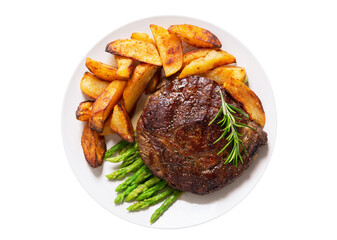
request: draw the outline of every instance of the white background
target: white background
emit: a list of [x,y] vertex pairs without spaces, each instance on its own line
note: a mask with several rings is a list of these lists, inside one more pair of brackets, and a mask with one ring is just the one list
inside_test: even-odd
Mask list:
[[[0,40],[1,96],[2,104],[0,121],[1,125],[0,210],[0,239],[128,239],[174,239],[189,238],[197,239],[212,238],[235,239],[336,239],[337,206],[336,185],[337,181],[336,132],[336,97],[337,15],[334,1],[190,1],[73,1],[31,1],[1,2],[0,12],[1,34]],[[256,187],[240,204],[224,215],[208,223],[183,229],[165,230],[142,227],[120,219],[98,205],[83,189],[71,171],[63,149],[60,122],[62,101],[68,82],[79,62],[93,45],[106,35],[123,24],[145,17],[170,14],[196,17],[219,26],[235,36],[253,52],[267,73],[275,93],[278,116],[278,129],[276,143],[272,159],[264,175]]]

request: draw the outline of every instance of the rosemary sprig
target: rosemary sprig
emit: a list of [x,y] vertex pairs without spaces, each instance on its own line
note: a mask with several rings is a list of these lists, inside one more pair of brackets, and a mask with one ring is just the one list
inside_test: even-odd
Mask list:
[[218,112],[213,120],[208,124],[211,125],[222,113],[224,117],[216,124],[221,124],[222,129],[223,133],[214,143],[215,144],[223,138],[227,139],[227,143],[218,153],[218,155],[224,151],[228,146],[232,146],[230,152],[227,158],[224,163],[226,164],[231,163],[237,167],[238,159],[243,163],[243,161],[240,150],[240,145],[248,158],[247,151],[240,138],[241,134],[238,132],[238,128],[247,127],[256,131],[255,129],[251,127],[246,124],[235,121],[243,118],[241,118],[232,114],[239,113],[244,117],[249,118],[248,114],[241,110],[225,102],[223,95],[219,90],[221,98],[221,106]]

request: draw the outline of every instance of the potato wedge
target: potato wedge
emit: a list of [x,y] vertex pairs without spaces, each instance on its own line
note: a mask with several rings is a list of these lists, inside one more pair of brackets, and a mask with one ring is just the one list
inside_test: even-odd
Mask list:
[[223,83],[229,79],[234,79],[242,82],[245,80],[246,74],[245,68],[234,66],[221,66],[201,74],[201,76],[211,79],[215,81],[220,85],[225,84]]
[[191,62],[199,58],[204,57],[210,52],[215,49],[207,48],[203,48],[205,49],[196,49],[185,53],[183,57],[183,67],[187,65]]
[[183,78],[190,75],[198,74],[203,73],[209,70],[222,65],[233,63],[237,62],[236,61],[235,57],[226,52],[221,50],[219,51],[214,50],[210,52],[204,57],[200,58],[199,58],[191,62],[183,68],[182,72],[180,73],[179,78]]
[[104,90],[110,83],[110,82],[105,81],[101,80],[92,74],[88,72],[85,72],[81,80],[80,85],[80,89],[88,96],[94,99],[96,99]]
[[150,80],[151,80],[153,76],[158,69],[158,67],[156,66],[144,63],[140,63],[135,69],[133,73],[132,78],[128,81],[124,91],[123,94],[124,105],[127,112],[129,113],[133,108],[142,94]]
[[153,39],[149,37],[149,35],[145,33],[134,32],[133,34],[132,32],[131,39],[137,40],[144,41],[154,44],[155,44]]
[[183,24],[179,25],[174,25],[170,26],[168,30],[170,33],[174,33],[178,35],[185,42],[193,46],[203,48],[221,48],[222,46],[221,42],[220,41],[214,34],[207,30],[193,25],[186,24]]
[[106,51],[110,53],[127,57],[143,62],[159,66],[163,66],[158,52],[154,44],[149,43],[149,42],[131,39],[120,39],[109,43],[106,47]]
[[104,137],[99,135],[99,133],[95,131],[90,128],[88,123],[87,123],[84,128],[82,133],[81,142],[82,147],[85,157],[85,158],[90,166],[94,168],[98,167],[98,166],[102,165],[105,152],[106,152],[106,146],[105,139]]
[[[88,121],[90,120],[92,108],[94,101],[89,100],[80,103],[76,112],[76,118],[81,121]],[[110,115],[106,121],[105,121],[102,133],[99,134],[103,136],[107,135],[110,135],[114,133],[111,128],[110,125],[111,117],[111,113]]]
[[116,74],[121,77],[124,78],[129,79],[132,75],[134,62],[131,58],[115,55],[115,60],[116,58],[118,68],[117,69]]
[[169,33],[166,29],[156,25],[152,24],[151,23],[150,28],[154,37],[162,62],[164,71],[166,76],[170,76],[180,70],[182,66],[183,60],[183,53],[181,40],[174,34]]
[[123,77],[122,77],[116,74],[117,70],[117,68],[92,59],[88,57],[86,59],[86,66],[89,70],[91,72],[100,79],[103,80],[107,81],[120,80],[126,80],[129,78]]
[[155,92],[160,80],[161,71],[157,71],[154,75],[150,81],[147,85],[144,92],[145,92],[146,95],[150,94]]
[[223,85],[225,89],[236,101],[241,103],[242,104],[244,109],[247,113],[249,115],[250,119],[254,121],[258,124],[263,127],[265,124],[265,113],[261,102],[257,95],[247,86],[242,82],[235,79],[227,79],[229,80],[225,81]]
[[123,139],[131,143],[135,141],[134,132],[134,130],[131,122],[127,112],[122,101],[119,101],[114,107],[114,108],[110,122],[110,126],[112,130],[116,133]]
[[123,93],[123,91],[127,83],[126,81],[114,80],[108,86],[99,96],[93,104],[91,116],[89,122],[89,127],[94,130],[100,133],[102,133],[104,127],[104,123],[106,119],[107,119],[116,103],[119,101]]
[[94,101],[88,100],[89,101],[84,101],[80,103],[77,109],[76,114],[76,118],[81,121],[88,121],[90,119],[91,113],[92,108]]
[[104,123],[104,125],[102,133],[98,133],[102,136],[104,136],[114,134],[114,132],[111,128],[110,123],[112,116],[112,115],[111,113]]

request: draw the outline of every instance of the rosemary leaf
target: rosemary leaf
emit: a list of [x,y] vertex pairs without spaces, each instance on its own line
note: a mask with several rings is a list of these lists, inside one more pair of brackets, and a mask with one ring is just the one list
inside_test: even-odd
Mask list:
[[230,146],[231,146],[231,150],[230,150],[226,160],[223,162],[226,164],[231,163],[237,167],[238,163],[238,159],[243,164],[243,159],[240,150],[240,146],[242,147],[243,151],[246,155],[248,157],[247,151],[240,137],[243,135],[239,133],[238,128],[246,127],[256,131],[254,128],[244,123],[238,122],[235,120],[241,120],[244,118],[232,115],[238,113],[245,117],[245,118],[249,118],[248,114],[242,110],[231,105],[225,102],[225,100],[221,91],[219,91],[221,99],[221,106],[218,112],[214,118],[209,124],[209,125],[213,123],[222,113],[222,119],[217,122],[222,128],[223,133],[221,135],[213,144],[218,142],[225,137],[227,144],[218,152],[218,156],[220,154]]

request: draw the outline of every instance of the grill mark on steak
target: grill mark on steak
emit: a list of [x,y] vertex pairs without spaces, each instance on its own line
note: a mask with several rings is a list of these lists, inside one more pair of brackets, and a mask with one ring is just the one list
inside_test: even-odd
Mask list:
[[226,145],[226,139],[221,139],[218,143],[212,144],[222,135],[221,127],[215,123],[208,125],[211,120],[215,117],[221,105],[221,99],[218,91],[222,91],[227,103],[242,109],[224,89],[212,80],[195,76],[191,76],[183,79],[177,79],[164,85],[161,89],[148,98],[145,108],[137,123],[137,139],[141,158],[154,175],[164,179],[173,188],[198,194],[207,194],[225,186],[241,175],[244,170],[248,168],[256,152],[263,145],[267,143],[267,135],[262,128],[249,119],[243,118],[241,121],[256,129],[256,132],[248,128],[239,128],[244,145],[248,153],[248,158],[243,151],[241,153],[244,163],[239,162],[237,167],[230,164],[223,164],[230,150],[229,146],[221,155],[216,154]]

